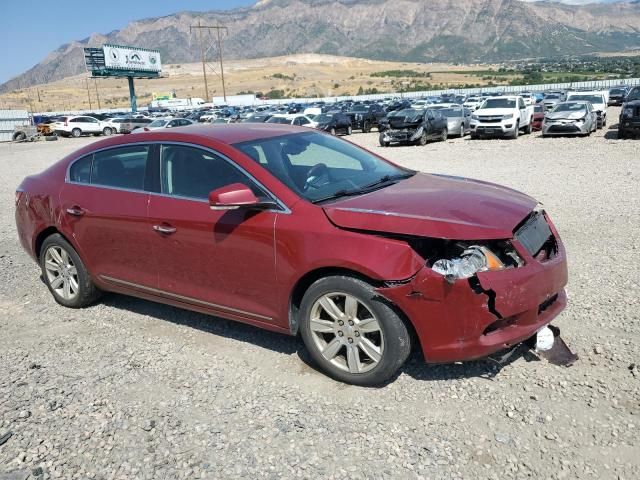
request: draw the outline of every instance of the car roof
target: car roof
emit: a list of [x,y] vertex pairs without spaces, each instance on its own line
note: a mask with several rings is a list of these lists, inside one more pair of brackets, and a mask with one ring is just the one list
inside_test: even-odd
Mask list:
[[[293,126],[285,124],[249,123],[230,123],[228,124],[194,124],[173,129],[162,129],[158,131],[149,131],[135,135],[135,142],[156,141],[178,141],[183,140],[187,142],[196,140],[196,138],[210,140],[229,145],[256,140],[298,133],[310,133],[310,128]],[[126,136],[122,137],[111,137],[101,141],[110,146],[129,143]],[[102,142],[95,142],[92,146],[98,146]]]

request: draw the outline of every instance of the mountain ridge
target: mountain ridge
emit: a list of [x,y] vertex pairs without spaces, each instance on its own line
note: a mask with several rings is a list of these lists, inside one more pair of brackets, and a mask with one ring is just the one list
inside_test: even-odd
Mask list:
[[161,17],[152,17],[131,22],[122,28],[105,34],[95,33],[86,38],[61,45],[28,71],[0,85],[0,93],[81,73],[84,69],[82,47],[113,43],[160,49],[163,63],[188,63],[200,59],[195,39],[189,32],[189,26],[200,20],[205,24],[220,23],[229,27],[229,35],[225,40],[225,56],[229,58],[257,58],[302,53],[319,53],[351,56],[381,60],[464,62],[484,63],[535,57],[545,57],[601,51],[607,52],[640,47],[640,5],[639,1],[576,6],[549,2],[524,2],[517,0],[262,0],[249,7],[203,12],[182,11]]

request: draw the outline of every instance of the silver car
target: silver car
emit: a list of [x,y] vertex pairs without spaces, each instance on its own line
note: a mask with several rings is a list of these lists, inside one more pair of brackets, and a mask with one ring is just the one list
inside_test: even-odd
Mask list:
[[449,135],[463,137],[470,132],[470,127],[471,111],[468,109],[456,104],[444,104],[442,105],[434,105],[429,108],[440,110],[441,115],[446,118]]
[[558,104],[562,102],[561,94],[546,94],[541,103],[544,111],[546,112],[554,109]]
[[588,136],[597,129],[597,115],[591,103],[583,101],[569,101],[560,103],[550,112],[545,115],[542,126],[542,136],[559,135],[577,135]]

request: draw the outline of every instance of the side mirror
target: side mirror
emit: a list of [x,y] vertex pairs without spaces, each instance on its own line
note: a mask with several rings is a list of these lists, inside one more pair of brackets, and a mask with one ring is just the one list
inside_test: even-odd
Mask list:
[[270,208],[276,205],[272,202],[261,202],[256,196],[250,188],[243,184],[239,183],[235,183],[217,189],[210,192],[209,197],[209,202],[211,210],[233,210],[241,208]]

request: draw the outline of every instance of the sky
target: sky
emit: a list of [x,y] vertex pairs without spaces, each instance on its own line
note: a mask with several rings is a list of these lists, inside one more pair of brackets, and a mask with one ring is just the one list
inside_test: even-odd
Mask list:
[[106,2],[90,0],[64,0],[57,6],[34,0],[20,0],[18,1],[2,1],[0,17],[0,84],[24,72],[45,58],[48,53],[65,43],[86,38],[93,33],[106,33],[123,27],[131,21],[170,14],[185,10],[200,11],[229,9],[254,4],[255,0],[112,0]]
[[[184,10],[201,11],[233,8],[252,5],[256,0],[111,0],[107,1],[81,0],[65,0],[58,6],[47,6],[40,0],[2,1],[0,22],[0,84],[25,71],[44,59],[48,53],[65,43],[86,38],[93,33],[106,33],[123,27],[131,21],[170,14]],[[610,0],[560,0],[566,3],[585,3]]]

